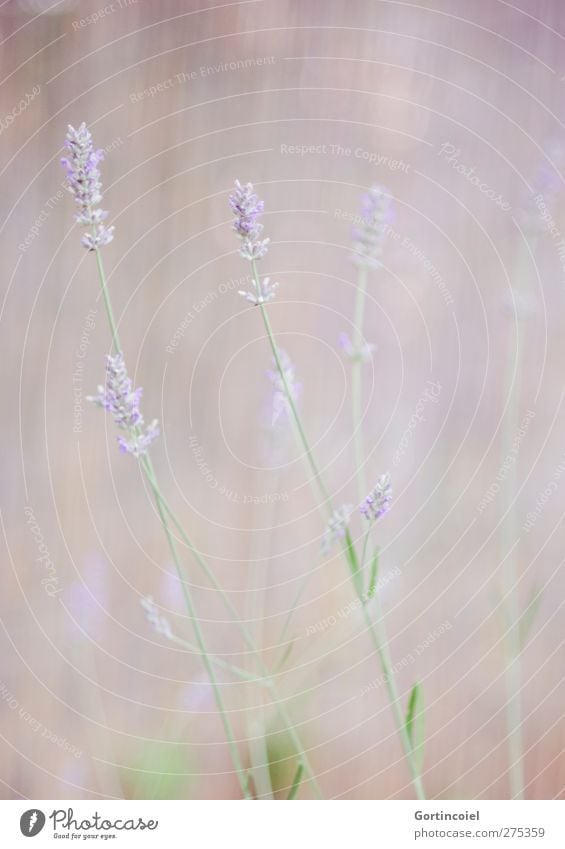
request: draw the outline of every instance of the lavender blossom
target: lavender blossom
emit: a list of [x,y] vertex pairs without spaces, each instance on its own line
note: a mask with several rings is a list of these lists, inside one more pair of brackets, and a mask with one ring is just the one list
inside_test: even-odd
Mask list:
[[353,510],[352,505],[343,505],[335,510],[333,514],[328,521],[322,540],[321,547],[323,554],[328,554],[333,546],[341,541],[345,536],[347,529]]
[[144,419],[139,407],[142,394],[142,388],[133,389],[131,380],[128,376],[123,354],[119,351],[116,355],[107,357],[107,368],[106,387],[99,386],[97,396],[87,398],[110,413],[119,428],[127,432],[127,437],[118,436],[118,441],[121,451],[138,457],[146,453],[149,447],[159,433],[157,419],[148,425],[144,432]]
[[368,362],[372,360],[372,354],[375,349],[374,345],[365,341],[357,348],[349,337],[347,333],[343,332],[339,336],[339,343],[346,356],[353,361]]
[[[288,400],[284,383],[273,358],[273,364],[271,369],[266,373],[274,388],[272,403],[272,413],[271,426],[275,426],[281,415],[288,412]],[[293,401],[297,400],[301,391],[301,384],[297,383],[295,373],[294,365],[285,351],[278,348],[278,355],[284,375],[285,381]]]
[[365,498],[360,507],[360,512],[369,520],[377,520],[389,511],[392,498],[392,491],[390,474],[387,472],[379,477],[374,487],[371,491]]
[[75,217],[78,223],[85,227],[91,228],[91,232],[85,234],[82,238],[82,244],[87,250],[94,251],[111,242],[113,238],[114,226],[107,227],[102,223],[106,218],[108,213],[96,206],[102,200],[99,164],[104,158],[104,150],[94,150],[91,133],[83,122],[77,130],[69,124],[65,145],[70,154],[60,161],[67,171],[68,189],[74,197],[79,211]]
[[249,302],[256,306],[267,303],[275,298],[275,290],[278,286],[278,282],[271,282],[268,276],[261,281],[258,277],[258,282],[253,280],[253,290],[239,290],[238,294],[245,298]]
[[249,183],[243,185],[236,179],[234,192],[229,196],[229,203],[235,215],[233,229],[237,232],[241,239],[240,255],[251,262],[262,258],[267,252],[270,239],[260,240],[260,235],[264,226],[257,220],[264,210],[264,203],[253,192],[253,185]]
[[386,228],[390,215],[390,197],[380,186],[373,186],[367,195],[363,196],[363,217],[361,225],[353,231],[354,245],[353,261],[360,266],[376,269],[381,265],[380,258],[382,254],[382,247],[386,232]]
[[156,634],[163,636],[169,639],[173,639],[173,633],[169,622],[165,617],[160,614],[157,606],[151,596],[143,596],[140,601],[142,607],[145,613],[146,619]]

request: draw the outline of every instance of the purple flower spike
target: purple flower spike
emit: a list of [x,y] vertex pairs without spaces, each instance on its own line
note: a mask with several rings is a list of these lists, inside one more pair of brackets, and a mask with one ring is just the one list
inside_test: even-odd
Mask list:
[[363,196],[363,221],[359,228],[355,229],[353,233],[354,243],[354,253],[352,259],[358,265],[376,269],[381,266],[380,258],[382,254],[382,246],[386,233],[386,229],[390,216],[390,197],[380,186],[373,186],[367,195]]
[[267,252],[270,239],[261,240],[260,235],[264,226],[257,220],[264,210],[264,203],[253,192],[253,185],[249,183],[243,185],[236,179],[234,192],[229,196],[229,203],[235,215],[233,228],[240,237],[241,241],[240,252],[241,256],[251,261],[255,261],[262,258]]
[[392,499],[392,491],[390,473],[385,473],[379,477],[375,486],[365,498],[360,507],[360,511],[368,520],[376,520],[389,512]]
[[343,505],[334,511],[327,524],[322,539],[321,548],[323,554],[328,554],[332,547],[339,542],[345,537],[347,529],[353,510],[352,505]]
[[371,361],[373,352],[376,347],[372,344],[364,341],[359,348],[356,348],[347,333],[343,332],[339,334],[339,344],[346,356],[353,361],[359,361],[363,363]]
[[166,637],[168,639],[173,639],[173,633],[169,621],[159,611],[159,609],[151,596],[145,596],[140,599],[140,603],[142,607],[148,622],[156,634]]
[[102,199],[99,164],[104,159],[104,151],[94,150],[91,135],[84,122],[76,129],[69,124],[65,145],[69,153],[68,157],[62,159],[61,163],[66,169],[69,190],[74,197],[79,211],[76,216],[77,222],[91,230],[82,237],[82,244],[87,250],[94,251],[111,242],[113,238],[114,227],[106,227],[103,223],[107,216],[107,212],[97,207]]
[[133,389],[131,380],[128,375],[123,355],[121,352],[107,357],[107,368],[106,387],[99,386],[97,396],[87,398],[110,413],[119,428],[127,432],[127,437],[118,436],[119,449],[125,453],[130,453],[137,457],[146,453],[151,444],[159,434],[158,424],[156,419],[144,429],[144,419],[139,407],[142,394],[142,388]]
[[[273,385],[272,411],[271,426],[275,426],[282,414],[288,414],[288,408],[289,404],[284,384],[275,362],[273,358],[273,364],[271,369],[266,372],[267,376]],[[282,349],[278,349],[278,354],[284,375],[286,383],[293,401],[296,402],[302,389],[301,384],[296,382],[296,378],[294,366],[286,352]]]

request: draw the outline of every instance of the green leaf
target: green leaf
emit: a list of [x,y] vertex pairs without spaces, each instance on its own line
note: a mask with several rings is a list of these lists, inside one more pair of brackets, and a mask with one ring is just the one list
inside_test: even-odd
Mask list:
[[355,587],[358,595],[362,596],[362,578],[360,572],[358,560],[354,544],[349,530],[346,530],[345,539],[345,551]]
[[295,799],[301,782],[304,770],[304,766],[302,762],[299,762],[297,768],[293,782],[290,790],[287,797],[287,800],[291,800]]
[[520,618],[518,625],[520,647],[524,648],[540,604],[542,594],[541,590],[534,588],[531,594],[530,599]]
[[405,726],[407,734],[413,754],[415,765],[419,775],[421,774],[424,754],[425,726],[423,692],[420,684],[416,683],[411,692],[408,704],[405,721]]
[[378,574],[379,558],[379,554],[378,549],[374,555],[372,560],[369,581],[368,589],[366,595],[366,599],[370,600],[374,597],[376,590]]
[[280,671],[288,659],[291,653],[294,646],[294,640],[292,640],[287,645],[281,659],[275,668],[275,672]]

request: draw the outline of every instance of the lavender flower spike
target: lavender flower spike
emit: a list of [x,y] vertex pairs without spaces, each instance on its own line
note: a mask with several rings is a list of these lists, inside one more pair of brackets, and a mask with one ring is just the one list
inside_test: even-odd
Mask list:
[[278,282],[271,282],[269,277],[265,277],[262,281],[258,278],[258,283],[253,279],[253,290],[239,290],[238,294],[245,298],[249,302],[256,306],[267,303],[275,298],[275,290],[278,286]]
[[138,457],[146,453],[149,447],[159,433],[157,419],[148,425],[144,431],[144,419],[139,406],[142,394],[142,388],[133,389],[130,377],[129,379],[122,352],[107,357],[107,368],[106,387],[99,386],[97,396],[87,398],[111,414],[117,426],[127,433],[127,437],[118,436],[118,441],[121,451]]
[[146,618],[151,627],[156,633],[169,639],[173,639],[173,633],[169,622],[165,617],[160,614],[157,606],[151,596],[143,596],[140,601],[142,607],[145,613]]
[[257,220],[264,210],[264,203],[253,192],[253,185],[249,183],[243,185],[236,179],[234,192],[229,196],[229,203],[235,215],[233,228],[239,235],[241,240],[240,253],[242,257],[251,261],[255,261],[262,258],[267,252],[270,239],[261,240],[260,235],[264,226]]
[[[272,368],[266,373],[274,388],[272,403],[272,414],[271,425],[274,427],[282,414],[288,412],[288,400],[283,381],[274,361]],[[286,383],[293,401],[296,401],[301,391],[301,384],[296,382],[295,370],[292,362],[286,352],[282,349],[278,349],[278,355],[283,370]]]
[[390,474],[387,472],[379,477],[374,487],[364,500],[360,507],[360,511],[367,519],[372,520],[378,519],[384,515],[390,510],[390,506],[392,499],[392,490]]
[[99,164],[104,159],[104,151],[94,150],[91,134],[84,122],[76,129],[69,124],[65,144],[69,156],[60,160],[67,171],[68,189],[74,197],[79,211],[76,216],[77,222],[91,230],[82,237],[82,244],[88,251],[94,251],[111,242],[113,238],[114,226],[106,227],[103,223],[108,213],[97,206],[102,199]]
[[379,268],[381,264],[380,259],[388,221],[390,217],[390,197],[380,186],[373,186],[363,200],[363,214],[361,226],[353,231],[354,243],[354,252],[352,258],[356,264],[375,269]]
[[339,343],[345,355],[351,360],[355,362],[358,361],[363,363],[370,362],[372,358],[372,354],[375,349],[375,345],[364,341],[359,348],[356,348],[347,333],[343,332],[339,334]]
[[322,540],[321,547],[323,553],[328,554],[334,544],[342,540],[345,536],[348,524],[354,508],[350,505],[343,505],[335,511],[328,521]]

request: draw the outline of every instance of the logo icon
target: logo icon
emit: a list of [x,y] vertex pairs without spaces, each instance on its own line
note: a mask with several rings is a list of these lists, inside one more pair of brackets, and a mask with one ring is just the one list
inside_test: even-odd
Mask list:
[[29,837],[33,837],[40,833],[44,826],[46,819],[45,815],[41,810],[35,809],[31,809],[22,814],[20,821],[20,829],[23,835]]

